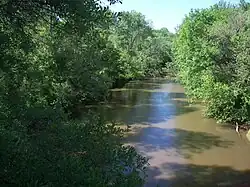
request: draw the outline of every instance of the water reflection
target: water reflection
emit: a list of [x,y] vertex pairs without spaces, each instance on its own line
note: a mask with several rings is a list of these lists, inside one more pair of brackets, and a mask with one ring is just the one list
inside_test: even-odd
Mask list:
[[195,105],[190,106],[186,99],[183,88],[180,85],[164,79],[151,79],[143,81],[133,81],[128,84],[122,89],[116,89],[112,90],[109,101],[97,109],[107,120],[123,122],[132,126],[132,131],[124,141],[129,144],[135,146],[139,152],[150,158],[149,178],[146,186],[156,186],[157,183],[163,186],[179,187],[192,186],[238,186],[250,179],[250,144],[244,136],[240,137],[231,129],[220,127],[214,120],[202,118],[201,106]]
[[[154,80],[147,80],[146,82],[136,81],[127,84],[125,88],[121,89],[114,89],[111,93],[110,99],[108,103],[103,105],[100,109],[101,113],[105,116],[107,120],[114,120],[122,122],[129,124],[151,124],[160,123],[168,120],[176,116],[181,114],[195,111],[197,109],[194,107],[190,107],[187,101],[177,99],[182,99],[187,98],[183,92],[165,92],[162,88],[163,84],[159,82],[163,81],[163,79],[156,84]],[[160,91],[156,89],[161,89]]]

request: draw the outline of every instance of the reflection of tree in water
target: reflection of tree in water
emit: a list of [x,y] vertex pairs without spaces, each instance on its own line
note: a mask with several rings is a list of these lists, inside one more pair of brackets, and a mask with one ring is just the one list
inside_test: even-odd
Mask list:
[[130,124],[139,123],[147,121],[147,118],[150,111],[149,101],[150,95],[153,93],[149,92],[136,92],[137,98],[136,96],[136,101],[126,117],[126,123]]
[[143,100],[144,97],[140,97],[140,99],[130,112],[130,114],[127,119],[129,119],[127,122],[130,124],[138,123],[143,124],[154,124],[164,122],[176,116],[195,111],[198,109],[194,107],[190,107],[186,106],[188,105],[187,101],[176,100],[172,100],[168,93],[160,92],[146,92],[148,93],[144,93],[150,98],[145,98],[147,99]]
[[131,105],[131,106],[135,104],[139,95],[139,93],[132,90],[119,90],[117,91],[112,91],[112,95],[110,100],[109,103],[119,107],[119,105]]
[[149,95],[152,93],[144,92],[140,92],[133,90],[117,90],[112,92],[112,97],[110,100],[107,104],[103,106],[102,110],[102,114],[104,115],[106,119],[111,120],[116,120],[122,122],[128,122],[133,121],[134,116],[139,112],[139,113],[144,111],[142,110],[143,111],[138,110],[136,106],[140,104],[148,101]]
[[144,81],[135,81],[137,82],[132,82],[126,86],[126,88],[131,89],[145,89],[147,90],[160,89],[162,85],[161,83],[148,82]]
[[105,117],[110,120],[116,120],[130,124],[151,124],[163,122],[168,120],[178,115],[179,115],[197,110],[193,107],[187,107],[187,101],[175,100],[171,99],[178,98],[184,98],[186,94],[182,93],[178,93],[156,92],[150,92],[139,90],[141,91],[135,90],[117,90],[112,93],[112,98],[109,102],[107,106],[103,108]]
[[[187,102],[181,101],[175,101],[172,99],[179,98],[185,98],[185,93],[173,93],[152,91],[151,89],[160,88],[166,84],[163,84],[169,81],[165,80],[161,80],[155,79],[157,80],[133,81],[127,84],[124,89],[117,89],[112,91],[111,94],[110,99],[107,104],[104,105],[101,110],[104,117],[108,120],[114,120],[122,122],[129,124],[150,124],[163,122],[177,115],[178,115],[196,110],[195,108],[185,107]],[[147,88],[146,90],[143,88]]]

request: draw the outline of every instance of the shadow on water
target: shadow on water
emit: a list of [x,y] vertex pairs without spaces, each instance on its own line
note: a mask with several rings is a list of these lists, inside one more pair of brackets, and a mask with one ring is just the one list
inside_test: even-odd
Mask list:
[[140,151],[148,154],[162,150],[171,152],[174,148],[178,154],[185,158],[191,158],[193,154],[198,154],[203,152],[214,147],[227,148],[233,145],[235,142],[227,140],[219,136],[204,132],[198,132],[190,131],[182,129],[172,128],[167,129],[163,128],[149,126],[144,128],[138,128],[134,129],[134,133],[130,135],[127,139],[123,140],[127,143],[135,144],[139,149]]
[[[157,185],[160,187],[216,187],[214,186],[223,187],[250,187],[250,170],[242,171],[238,171],[230,167],[198,165],[190,164],[168,163],[164,163],[160,168],[152,167],[149,169],[150,177],[148,182],[144,187],[156,187]],[[165,179],[160,177],[162,174],[162,170],[167,171],[169,177]]]

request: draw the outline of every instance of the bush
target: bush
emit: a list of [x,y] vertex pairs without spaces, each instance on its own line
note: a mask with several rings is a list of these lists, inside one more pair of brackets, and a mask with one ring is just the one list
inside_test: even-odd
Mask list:
[[[124,146],[120,143],[123,132],[113,124],[105,124],[100,118],[94,117],[90,121],[80,122],[72,122],[62,125],[52,124],[45,130],[35,132],[28,134],[21,128],[5,128],[1,125],[0,134],[0,162],[1,166],[0,175],[0,183],[4,186],[95,186],[139,186],[143,184],[144,180],[139,176],[141,172],[143,173],[148,160],[136,153],[135,148],[128,146]],[[132,171],[125,173],[128,168]]]

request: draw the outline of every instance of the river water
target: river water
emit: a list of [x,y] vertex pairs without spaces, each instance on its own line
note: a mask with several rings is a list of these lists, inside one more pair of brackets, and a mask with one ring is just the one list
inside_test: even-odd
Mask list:
[[202,118],[202,107],[198,105],[191,105],[187,102],[183,87],[176,83],[163,79],[151,79],[142,81],[133,81],[127,84],[124,88],[112,90],[110,101],[102,107],[102,112],[105,117],[110,120],[116,120],[131,125],[131,131],[125,141],[128,144],[135,146],[138,151],[149,158],[150,166],[148,172],[148,179],[146,187],[157,186],[183,187],[188,186],[192,187],[199,186],[206,186],[210,187],[217,186],[247,186],[250,182],[250,143],[243,132],[240,136],[233,129],[217,124],[214,120]]

